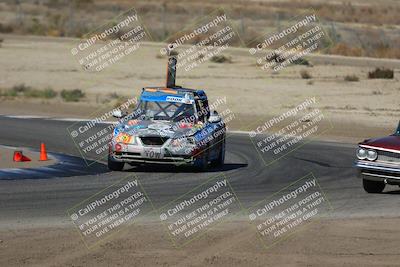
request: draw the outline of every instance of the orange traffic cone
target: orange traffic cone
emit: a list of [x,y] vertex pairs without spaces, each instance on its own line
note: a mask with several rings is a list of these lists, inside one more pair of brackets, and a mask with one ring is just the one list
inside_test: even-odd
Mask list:
[[24,155],[23,155],[22,151],[14,151],[13,161],[18,162],[23,162],[30,161],[32,160],[28,157]]
[[20,162],[22,159],[22,151],[14,151],[13,161],[18,162]]
[[48,159],[46,150],[45,145],[44,143],[41,143],[40,156],[40,161],[47,161]]

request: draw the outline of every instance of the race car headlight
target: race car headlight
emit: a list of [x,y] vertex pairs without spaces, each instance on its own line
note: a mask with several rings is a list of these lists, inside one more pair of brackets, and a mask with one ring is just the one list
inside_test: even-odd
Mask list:
[[189,145],[195,145],[195,139],[192,137],[184,137],[186,138],[181,138],[173,139],[170,144],[170,146],[175,147],[181,147]]
[[182,142],[181,143],[180,139],[173,139],[172,141],[171,139],[170,146],[173,147],[179,147],[180,146]]
[[366,149],[362,148],[360,148],[358,149],[356,154],[358,159],[363,160],[367,158],[367,154],[368,154]]
[[374,150],[368,150],[367,155],[367,159],[371,161],[373,161],[377,159],[378,155],[376,151]]
[[137,145],[138,143],[137,139],[138,137],[134,135],[130,135],[126,133],[122,132],[120,132],[117,136],[113,136],[112,140],[114,144],[115,143],[119,143],[126,144]]
[[129,144],[133,145],[137,145],[138,144],[137,137],[136,136],[132,136],[130,140]]

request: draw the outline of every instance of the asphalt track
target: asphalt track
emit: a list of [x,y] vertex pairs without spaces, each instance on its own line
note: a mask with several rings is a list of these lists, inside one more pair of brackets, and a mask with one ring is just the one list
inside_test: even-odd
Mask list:
[[[13,177],[0,176],[0,224],[4,226],[26,226],[72,224],[66,214],[66,210],[110,185],[129,175],[136,175],[156,209],[177,198],[213,176],[225,174],[244,208],[249,208],[259,201],[267,198],[292,182],[312,172],[334,208],[328,217],[359,217],[378,216],[389,217],[397,215],[400,202],[398,187],[393,186],[387,187],[384,194],[369,194],[365,193],[353,167],[355,145],[317,141],[311,141],[273,164],[266,166],[255,149],[248,135],[232,133],[227,136],[226,164],[222,168],[212,169],[202,174],[186,168],[148,166],[137,168],[128,166],[124,172],[111,172],[100,162],[87,167],[66,130],[73,122],[44,119],[14,118],[0,116],[0,144],[13,146],[38,148],[41,141],[45,142],[50,152],[73,156],[76,164],[65,168],[62,176],[58,171],[42,177],[24,177],[24,175]],[[77,165],[87,171],[73,172]]]

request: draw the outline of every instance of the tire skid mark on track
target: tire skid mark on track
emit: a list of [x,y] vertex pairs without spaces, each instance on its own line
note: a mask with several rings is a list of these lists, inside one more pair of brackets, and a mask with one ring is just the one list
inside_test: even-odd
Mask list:
[[294,156],[293,158],[301,161],[304,161],[316,164],[322,167],[329,167],[327,168],[335,167],[328,163],[322,161],[309,159],[297,157]]

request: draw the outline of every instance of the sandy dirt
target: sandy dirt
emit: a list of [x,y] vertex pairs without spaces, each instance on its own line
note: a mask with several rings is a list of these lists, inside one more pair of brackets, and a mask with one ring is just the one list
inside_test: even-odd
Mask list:
[[156,266],[203,266],[207,265],[218,266],[398,266],[399,253],[397,244],[400,237],[398,229],[399,218],[362,218],[358,219],[325,219],[306,225],[288,239],[282,241],[270,248],[264,248],[246,221],[227,222],[212,229],[199,239],[192,242],[182,248],[174,248],[163,228],[157,223],[148,223],[129,226],[110,239],[89,250],[84,245],[75,229],[71,228],[55,228],[1,229],[0,234],[0,266]]
[[[206,89],[211,102],[219,98],[227,97],[227,105],[239,120],[233,127],[239,130],[252,130],[258,123],[279,115],[311,97],[316,97],[317,101],[316,105],[331,121],[334,127],[322,137],[326,139],[348,141],[352,142],[372,136],[383,135],[393,132],[399,120],[400,108],[398,100],[400,93],[400,60],[388,60],[315,55],[308,57],[314,67],[291,66],[277,73],[261,71],[255,64],[255,58],[250,57],[246,49],[232,48],[223,53],[232,57],[233,63],[222,64],[206,62],[190,72],[178,71],[177,83],[185,87]],[[91,73],[83,71],[70,53],[70,48],[77,44],[78,40],[65,38],[23,37],[5,34],[3,46],[0,50],[0,56],[5,64],[0,64],[0,88],[10,88],[20,83],[36,88],[50,87],[58,91],[65,89],[82,89],[88,97],[78,103],[65,103],[59,98],[52,100],[29,99],[9,100],[3,98],[0,107],[0,114],[29,114],[46,115],[54,117],[88,117],[97,110],[114,108],[108,96],[112,92],[126,98],[139,95],[142,87],[153,85],[163,85],[165,81],[165,72],[166,58],[156,57],[163,45],[158,43],[143,43],[139,50],[125,57],[100,73]],[[391,80],[377,79],[367,79],[367,73],[376,67],[389,67],[395,69],[395,78]],[[354,74],[360,78],[360,82],[346,82],[343,77]],[[301,79],[299,72],[305,69],[314,77],[309,80]]]

